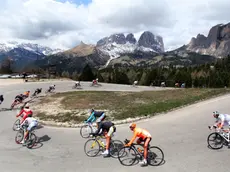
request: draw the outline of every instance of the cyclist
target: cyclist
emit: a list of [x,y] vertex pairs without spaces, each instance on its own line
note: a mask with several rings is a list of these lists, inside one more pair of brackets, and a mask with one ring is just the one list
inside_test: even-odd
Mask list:
[[23,123],[21,123],[21,127],[24,125],[29,126],[25,129],[27,130],[23,133],[25,133],[23,138],[21,142],[20,143],[24,145],[25,143],[25,141],[28,135],[29,131],[30,131],[35,128],[38,124],[38,123],[37,119],[33,118],[32,115],[33,114],[29,114],[27,118],[25,119]]
[[106,122],[102,122],[100,123],[98,128],[96,132],[94,133],[89,134],[95,136],[102,134],[106,137],[106,149],[102,154],[102,155],[107,156],[109,155],[109,150],[111,138],[114,132],[115,134],[116,130],[115,124],[109,121],[104,121]]
[[132,130],[134,133],[134,134],[132,138],[128,144],[125,144],[125,146],[131,146],[131,145],[134,141],[137,138],[135,137],[140,137],[137,140],[137,144],[141,144],[139,143],[144,142],[144,159],[140,164],[144,166],[145,165],[147,165],[147,149],[152,138],[150,133],[146,130],[141,128],[137,128],[135,123],[131,123],[129,126],[131,131]]
[[91,82],[93,82],[93,84],[98,84],[98,78],[97,78]]
[[48,92],[49,91],[50,93],[51,90],[55,90],[55,86],[57,85],[50,85],[49,88]]
[[3,104],[1,103],[5,100],[4,99],[3,95],[0,95],[0,104]]
[[23,98],[24,99],[25,99],[29,97],[30,93],[30,91],[26,91],[25,93],[24,91]]
[[37,88],[33,94],[33,95],[37,95],[41,93],[42,92],[42,88]]
[[15,101],[19,101],[20,104],[24,99],[23,94],[20,94],[15,97]]
[[216,118],[216,123],[212,126],[210,128],[211,130],[213,127],[214,126],[215,126],[219,129],[220,129],[224,126],[228,126],[230,129],[230,115],[228,114],[221,114],[217,111],[213,112],[213,117]]
[[21,125],[28,116],[32,116],[33,115],[33,111],[29,108],[29,104],[27,102],[24,107],[25,108],[22,108],[19,114],[15,116],[18,117],[22,115],[22,118],[20,122]]
[[136,86],[138,83],[138,81],[134,81],[133,85]]
[[76,88],[78,86],[82,86],[80,84],[80,81],[76,81],[75,84]]
[[[96,111],[93,109],[90,110],[91,115],[89,117],[85,122],[86,123],[91,122],[92,123],[96,121],[97,125],[98,128],[100,122],[104,120],[106,117],[105,112],[103,111]],[[95,119],[98,118],[97,120]]]

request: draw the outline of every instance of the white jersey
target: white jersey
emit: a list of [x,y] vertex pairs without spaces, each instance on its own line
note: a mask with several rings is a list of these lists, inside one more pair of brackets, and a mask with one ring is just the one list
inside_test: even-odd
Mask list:
[[27,120],[28,124],[34,123],[32,122],[37,122],[37,119],[36,119],[32,117],[27,117],[24,122],[26,122]]
[[220,114],[218,118],[218,120],[223,121],[226,126],[226,124],[230,125],[230,115],[226,114]]

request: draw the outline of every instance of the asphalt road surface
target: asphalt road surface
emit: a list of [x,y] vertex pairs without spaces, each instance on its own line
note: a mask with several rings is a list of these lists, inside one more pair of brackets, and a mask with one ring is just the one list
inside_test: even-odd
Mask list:
[[[160,115],[151,119],[142,121],[137,123],[137,127],[143,127],[147,129],[151,132],[153,138],[150,144],[158,146],[164,151],[165,157],[165,163],[160,166],[156,167],[149,166],[140,168],[139,164],[129,167],[122,166],[117,159],[111,158],[104,158],[101,156],[93,158],[87,157],[84,152],[83,147],[86,140],[80,137],[79,129],[60,128],[50,127],[46,126],[36,131],[36,135],[40,138],[41,143],[36,146],[36,149],[31,150],[16,144],[14,140],[16,132],[12,131],[12,126],[15,120],[16,111],[1,111],[0,114],[1,123],[0,128],[0,163],[1,171],[6,172],[25,172],[29,171],[40,172],[86,172],[90,171],[99,172],[105,171],[114,172],[125,172],[130,171],[137,172],[141,171],[168,172],[208,172],[212,171],[225,172],[229,169],[228,161],[230,160],[230,153],[227,147],[217,151],[207,148],[207,137],[211,131],[206,127],[213,123],[212,112],[218,110],[224,113],[230,113],[229,106],[230,95],[226,95],[221,97],[210,100],[200,103],[169,113]],[[12,101],[16,94],[29,90],[33,91],[37,86],[46,89],[51,83],[22,83],[24,84],[4,85],[0,86],[0,94],[3,93],[5,97],[5,101],[0,108],[9,108]],[[104,84],[99,88],[88,87],[89,83],[83,83],[83,90],[89,89],[102,90],[113,90],[132,91],[154,89],[159,90],[160,88],[141,87],[134,88],[130,86],[126,86],[109,84]],[[132,134],[128,127],[128,123],[117,127],[116,139],[124,140],[126,138],[130,139]],[[65,91],[70,90],[74,82],[68,81],[54,82],[58,91]]]

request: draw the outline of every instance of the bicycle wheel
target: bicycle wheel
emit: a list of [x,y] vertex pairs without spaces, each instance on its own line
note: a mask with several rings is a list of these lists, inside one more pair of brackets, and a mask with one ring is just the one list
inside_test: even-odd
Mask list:
[[20,123],[20,119],[17,119],[13,125],[13,131],[17,131],[19,128]]
[[30,133],[30,135],[29,140],[25,141],[27,142],[26,147],[30,149],[34,146],[37,140],[37,138],[35,134],[34,133]]
[[81,137],[85,138],[89,138],[90,135],[88,134],[92,133],[92,127],[88,125],[85,125],[81,127],[80,132]]
[[21,128],[17,133],[15,137],[15,142],[18,144],[22,144],[20,143],[23,139],[24,135],[24,132]]
[[[86,155],[90,157],[94,157],[97,156],[100,151],[100,146],[99,142],[95,139],[91,139],[87,140],[84,146],[84,150]],[[93,152],[93,154],[90,154],[90,152]],[[88,149],[89,147],[89,151]]]
[[163,162],[164,158],[164,154],[162,150],[158,147],[154,146],[153,146],[149,148],[148,153],[148,159],[147,157],[148,161],[148,164],[152,166],[157,166],[161,164]]
[[222,148],[224,143],[224,139],[217,133],[212,133],[208,136],[207,140],[208,146],[212,149],[220,149]]
[[135,148],[129,147],[124,147],[120,149],[118,153],[118,159],[122,165],[126,166],[130,166],[134,164],[137,159],[137,154],[135,150],[133,149]]
[[[119,140],[111,140],[110,148],[110,152],[109,150],[111,156],[114,158],[118,158],[118,153],[120,150],[121,149],[122,149],[124,145],[123,142],[122,142]],[[120,153],[122,153],[121,151]]]

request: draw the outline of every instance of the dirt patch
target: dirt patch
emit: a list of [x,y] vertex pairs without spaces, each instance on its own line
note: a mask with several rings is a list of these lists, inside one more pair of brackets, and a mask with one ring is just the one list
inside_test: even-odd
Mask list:
[[177,89],[175,90],[154,91],[134,92],[121,92],[83,91],[70,92],[60,93],[47,97],[41,98],[38,103],[33,106],[36,114],[38,114],[39,119],[46,121],[67,122],[73,124],[77,124],[81,123],[88,118],[89,114],[89,109],[95,108],[95,110],[106,111],[107,119],[114,120],[123,120],[129,118],[135,118],[139,117],[150,116],[176,108],[196,102],[202,100],[230,92],[230,89]]

